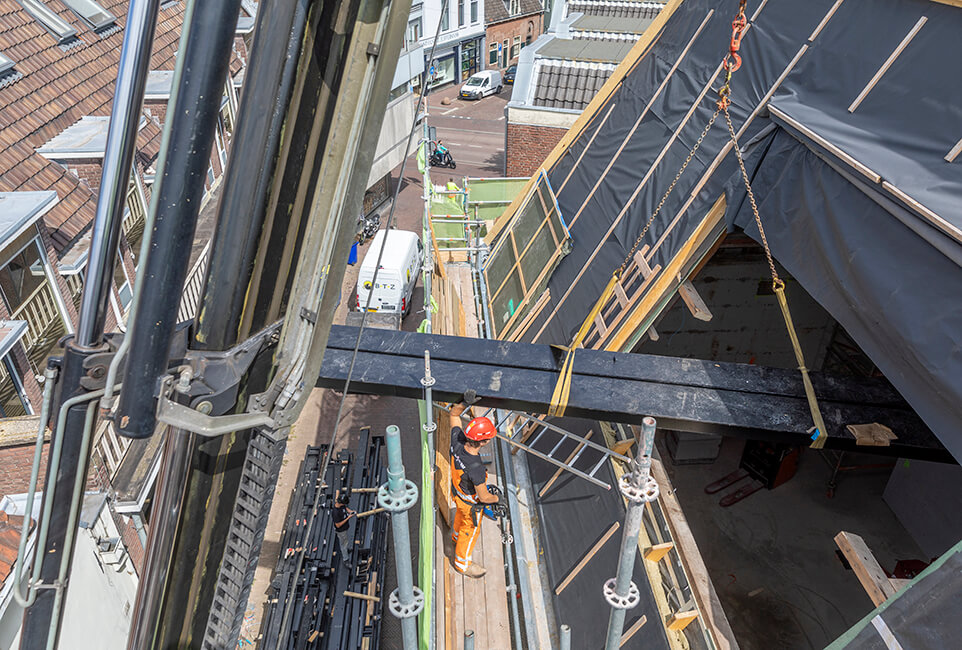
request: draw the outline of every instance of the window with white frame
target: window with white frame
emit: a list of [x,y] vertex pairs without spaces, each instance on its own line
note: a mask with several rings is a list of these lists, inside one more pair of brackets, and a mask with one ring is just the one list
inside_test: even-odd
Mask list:
[[471,0],[470,7],[470,11],[471,23],[474,24],[479,21],[479,9],[478,0]]
[[465,0],[458,0],[458,23],[459,27],[463,27],[465,24]]
[[442,11],[440,21],[441,32],[449,30],[450,25],[449,22],[449,7],[446,3],[442,5]]
[[407,40],[410,45],[416,45],[422,36],[422,22],[420,16],[416,19],[410,21],[408,27]]
[[495,41],[489,45],[489,64],[496,65],[498,61],[498,45]]
[[70,9],[92,28],[96,31],[102,31],[115,25],[116,17],[94,0],[62,0]]
[[59,44],[67,44],[76,40],[77,30],[44,4],[41,0],[18,0],[22,7],[49,32],[57,37]]
[[521,36],[514,36],[513,43],[511,49],[511,58],[513,59],[519,56],[521,45]]

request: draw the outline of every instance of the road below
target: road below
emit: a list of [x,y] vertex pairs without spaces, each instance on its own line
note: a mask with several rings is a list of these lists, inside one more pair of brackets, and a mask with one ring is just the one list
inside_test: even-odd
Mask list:
[[[340,392],[316,388],[291,431],[248,604],[239,647],[256,639],[264,613],[264,607],[273,570],[281,553],[280,542],[291,492],[296,484],[297,471],[308,446],[333,443],[335,450],[356,446],[360,426],[371,426],[373,434],[383,434],[386,425],[395,424],[401,428],[403,457],[408,478],[417,481],[420,471],[420,426],[416,401],[393,397],[349,396],[344,400],[342,418],[336,432],[332,431],[342,399]],[[504,107],[510,96],[510,87],[499,95],[472,102],[457,100],[458,87],[453,86],[429,94],[429,125],[437,127],[437,134],[449,148],[457,164],[457,169],[431,169],[432,183],[443,185],[452,177],[460,187],[463,177],[500,177],[504,169]],[[383,228],[392,217],[397,228],[421,233],[423,215],[422,180],[411,145],[412,155],[392,173],[392,192],[400,184],[397,200],[379,207]],[[359,264],[347,268],[342,286],[343,299],[335,314],[334,323],[344,324],[349,303],[353,303]],[[381,648],[388,650],[400,649],[400,625],[385,609]],[[415,331],[423,318],[423,310],[414,309],[403,322],[403,330]],[[409,511],[414,561],[417,553],[418,508]],[[419,285],[412,298],[414,305],[423,305],[423,290]],[[387,591],[393,590],[394,570],[390,567],[385,585]],[[365,243],[358,252],[360,261],[369,253],[370,243]]]

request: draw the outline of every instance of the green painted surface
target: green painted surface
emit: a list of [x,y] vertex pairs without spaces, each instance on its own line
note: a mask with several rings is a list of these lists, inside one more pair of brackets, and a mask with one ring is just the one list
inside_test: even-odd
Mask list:
[[434,462],[429,458],[427,436],[425,431],[426,417],[426,402],[419,399],[418,404],[421,426],[421,461],[422,473],[420,491],[421,498],[419,540],[418,584],[426,597],[424,608],[418,618],[419,637],[419,649],[428,650],[429,645],[431,614],[433,606],[433,595],[431,587],[434,541],[434,494],[430,469]]

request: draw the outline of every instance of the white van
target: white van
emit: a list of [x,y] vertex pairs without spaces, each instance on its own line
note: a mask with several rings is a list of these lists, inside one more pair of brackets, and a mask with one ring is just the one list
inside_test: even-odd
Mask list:
[[422,267],[424,256],[423,244],[417,234],[406,230],[379,230],[373,240],[360,267],[356,293],[356,305],[358,310],[363,310],[367,303],[374,279],[375,270],[382,243],[384,247],[380,268],[369,307],[369,311],[400,313],[402,318],[411,311],[412,294]]
[[500,93],[502,89],[502,77],[500,71],[496,70],[486,70],[473,74],[460,89],[460,97],[464,99],[480,99],[491,94]]

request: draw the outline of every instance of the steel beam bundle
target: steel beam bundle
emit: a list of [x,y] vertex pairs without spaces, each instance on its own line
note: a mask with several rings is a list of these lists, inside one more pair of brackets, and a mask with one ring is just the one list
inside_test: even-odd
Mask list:
[[[274,580],[270,587],[269,606],[260,641],[261,647],[289,650],[318,650],[365,647],[374,650],[379,646],[383,603],[387,596],[382,591],[387,551],[388,519],[381,513],[352,519],[352,545],[348,560],[353,569],[346,568],[336,541],[332,513],[335,497],[340,490],[350,493],[350,507],[360,513],[377,508],[375,489],[387,479],[383,464],[384,438],[370,435],[369,428],[362,428],[356,452],[341,451],[329,464],[323,477],[319,476],[327,446],[309,447],[300,470],[298,483],[292,495]],[[304,553],[300,572],[295,575],[298,555]],[[316,502],[318,511],[310,518]],[[347,596],[345,592],[366,596]]]
[[[650,355],[579,350],[574,359],[570,396],[565,416],[640,424],[645,416],[655,416],[664,428],[699,433],[717,433],[803,446],[810,444],[811,417],[799,373],[794,370]],[[351,392],[392,395],[415,399],[421,396],[424,350],[431,351],[434,400],[457,402],[468,388],[476,391],[482,406],[536,413],[546,413],[564,360],[564,351],[553,346],[368,329],[363,333],[351,383]],[[924,460],[955,462],[947,451],[899,394],[886,381],[811,373],[829,434],[826,447]],[[333,326],[317,387],[342,388],[351,360],[357,328]],[[883,423],[899,436],[887,446],[858,446],[847,424]]]

